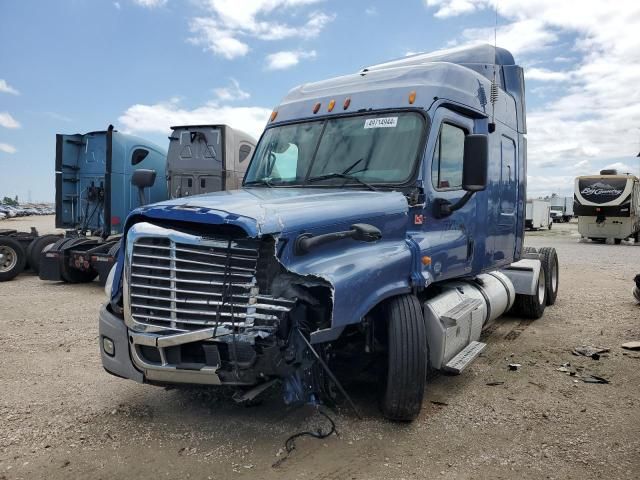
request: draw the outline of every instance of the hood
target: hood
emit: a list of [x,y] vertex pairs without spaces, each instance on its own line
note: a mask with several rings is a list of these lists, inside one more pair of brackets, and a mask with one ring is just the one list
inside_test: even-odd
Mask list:
[[239,225],[246,229],[250,235],[256,235],[304,230],[335,223],[362,222],[366,219],[382,216],[406,213],[408,209],[406,198],[401,192],[324,188],[250,188],[220,192],[170,200],[145,207],[135,212],[144,216],[155,218],[179,219],[207,223],[227,223]]

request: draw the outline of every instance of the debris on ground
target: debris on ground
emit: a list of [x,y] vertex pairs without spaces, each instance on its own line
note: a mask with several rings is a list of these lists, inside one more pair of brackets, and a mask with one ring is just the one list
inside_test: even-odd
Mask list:
[[609,380],[606,379],[602,377],[593,375],[583,375],[579,378],[581,378],[583,382],[587,383],[606,384],[610,384]]
[[585,345],[580,346],[576,347],[572,350],[573,355],[580,356],[590,357],[595,360],[599,359],[601,354],[606,353],[610,351],[610,349],[606,347]]
[[518,363],[512,363],[508,365],[509,370],[514,371],[518,370],[522,365]]
[[506,382],[502,381],[494,381],[490,382],[487,382],[486,385],[489,386],[497,386],[502,385]]
[[432,400],[429,402],[435,405],[442,406],[448,406],[448,403],[440,401],[435,400]]
[[623,349],[632,350],[640,350],[640,341],[633,341],[622,344],[621,346]]

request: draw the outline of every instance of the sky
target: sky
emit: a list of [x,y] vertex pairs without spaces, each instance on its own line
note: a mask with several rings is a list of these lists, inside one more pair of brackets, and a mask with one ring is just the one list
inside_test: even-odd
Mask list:
[[[134,133],[167,149],[169,125],[224,122],[259,137],[273,107],[296,85],[357,71],[362,67],[411,54],[481,42],[493,43],[496,12],[496,0],[38,0],[0,0],[0,197],[18,195],[21,200],[54,201],[55,133],[82,133],[114,126],[121,131]],[[640,72],[640,2],[623,0],[497,0],[497,44],[510,50],[525,69],[528,124],[528,195],[532,197],[554,193],[571,195],[574,177],[612,167],[639,174],[640,166]]]

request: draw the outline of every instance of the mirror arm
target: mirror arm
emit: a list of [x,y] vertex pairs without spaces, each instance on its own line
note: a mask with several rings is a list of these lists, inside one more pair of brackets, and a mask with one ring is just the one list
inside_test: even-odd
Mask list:
[[436,198],[434,201],[434,217],[440,219],[450,215],[454,212],[460,209],[465,206],[475,192],[471,191],[467,191],[455,204],[451,204],[449,200],[441,198]]
[[309,233],[304,233],[298,236],[295,241],[294,250],[296,255],[303,255],[307,253],[311,250],[319,246],[338,240],[349,238],[359,241],[368,242],[374,242],[380,240],[382,236],[380,230],[370,225],[364,224],[353,224],[350,230],[317,235],[315,236]]

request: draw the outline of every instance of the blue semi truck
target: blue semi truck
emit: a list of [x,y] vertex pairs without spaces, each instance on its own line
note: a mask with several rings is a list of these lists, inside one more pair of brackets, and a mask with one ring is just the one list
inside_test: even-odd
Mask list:
[[335,399],[337,391],[349,398],[341,383],[341,363],[373,365],[380,381],[382,413],[390,419],[411,420],[419,413],[429,369],[459,373],[482,351],[481,330],[506,312],[537,319],[555,301],[559,283],[558,257],[553,249],[523,249],[526,194],[526,129],[523,72],[508,51],[488,45],[412,56],[362,69],[358,73],[295,87],[274,110],[252,159],[240,189],[149,205],[133,211],[124,225],[124,245],[107,283],[108,300],[99,313],[100,346],[103,368],[117,376],[151,384],[181,383],[234,386],[241,400],[251,399],[273,385],[281,384],[286,402],[321,402]]
[[55,227],[65,230],[65,235],[52,234],[40,235],[34,228],[29,234],[10,230],[0,230],[0,281],[11,280],[27,266],[40,275],[40,279],[75,283],[92,281],[97,277],[103,285],[117,255],[124,221],[130,212],[139,206],[164,200],[235,188],[240,184],[256,143],[250,135],[222,124],[171,127],[168,152],[143,138],[119,132],[110,125],[106,130],[79,134],[60,134],[56,135],[55,178],[56,193],[55,212]]

